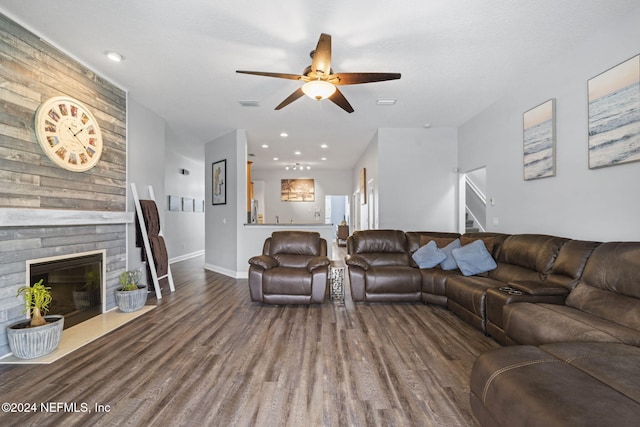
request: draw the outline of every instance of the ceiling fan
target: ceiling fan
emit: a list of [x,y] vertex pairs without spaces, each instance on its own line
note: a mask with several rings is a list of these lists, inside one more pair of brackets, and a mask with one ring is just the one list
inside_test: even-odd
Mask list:
[[302,75],[281,73],[236,70],[238,73],[305,81],[305,83],[277,106],[274,110],[279,110],[306,94],[307,96],[319,100],[327,98],[350,114],[354,110],[342,93],[338,90],[337,85],[349,85],[400,79],[401,73],[364,72],[342,73],[333,73],[331,66],[331,35],[322,33],[319,38],[316,49],[310,52],[312,63],[304,70]]

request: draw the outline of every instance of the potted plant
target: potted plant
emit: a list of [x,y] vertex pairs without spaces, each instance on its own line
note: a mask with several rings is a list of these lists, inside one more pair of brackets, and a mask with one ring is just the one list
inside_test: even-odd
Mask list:
[[74,290],[72,293],[75,308],[79,310],[87,310],[92,307],[98,305],[100,300],[100,280],[99,282],[100,274],[96,271],[89,271],[86,275],[86,283],[78,290]]
[[124,271],[120,276],[120,281],[121,287],[115,290],[116,302],[119,309],[124,312],[130,312],[137,311],[145,305],[147,298],[147,290],[146,286],[138,284],[142,274],[140,270]]
[[50,353],[58,347],[64,324],[64,317],[60,315],[53,315],[45,316],[52,298],[49,287],[45,287],[42,279],[32,286],[23,286],[18,291],[17,296],[23,295],[25,299],[25,312],[29,312],[31,320],[23,320],[8,326],[7,331],[8,341],[12,352],[16,357],[24,359],[31,359],[43,356]]

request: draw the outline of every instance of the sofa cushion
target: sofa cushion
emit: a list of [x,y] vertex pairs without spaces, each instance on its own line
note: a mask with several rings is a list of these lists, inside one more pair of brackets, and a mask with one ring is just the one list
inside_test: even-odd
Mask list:
[[556,285],[560,285],[570,289],[574,288],[582,275],[587,262],[593,251],[601,243],[592,241],[570,240],[562,246],[554,263],[546,279],[550,283]]
[[564,303],[568,306],[573,307],[579,310],[640,331],[640,300],[635,298],[619,294],[609,291],[592,287],[581,282],[576,288],[572,290]]
[[270,240],[269,255],[285,254],[315,256],[322,255],[320,252],[320,234],[316,232],[292,231],[280,231],[278,232],[273,232]]
[[285,267],[275,267],[264,272],[263,277],[262,288],[264,294],[291,295],[311,295],[312,276],[306,269]]
[[464,276],[470,276],[496,269],[497,265],[482,240],[476,240],[466,245],[452,250],[452,253],[460,270]]
[[444,247],[443,246],[442,251],[447,257],[440,263],[440,267],[444,270],[454,270],[458,268],[457,262],[455,260],[452,253],[453,249],[461,248],[461,244],[459,239],[455,239]]
[[540,346],[541,349],[559,359],[579,369],[631,399],[640,403],[640,364],[640,348],[623,344],[611,343],[574,342],[570,343],[560,343]]
[[636,362],[640,356],[640,349],[616,344],[584,343],[564,343],[541,347],[525,346],[499,348],[482,354],[473,365],[470,382],[472,410],[481,425],[512,426],[618,426],[636,425],[640,414],[637,383],[640,379],[640,368]]
[[500,253],[497,260],[503,263],[520,266],[530,270],[545,274],[550,271],[561,248],[568,239],[545,235],[533,234],[522,234],[518,235],[511,235],[503,242]]
[[432,240],[426,244],[418,249],[412,256],[412,257],[416,263],[421,269],[434,267],[442,262],[447,257],[444,252],[440,250],[437,246],[436,241]]
[[640,331],[623,326],[568,306],[555,304],[517,302],[506,305],[503,310],[504,331],[509,339],[515,343],[533,345],[572,341],[577,342],[620,342],[631,345],[640,346]]
[[371,266],[410,266],[411,258],[408,252],[408,245],[407,238],[404,232],[397,230],[361,230],[353,233],[347,241],[347,248],[350,255],[359,255],[364,262]]
[[366,290],[367,294],[386,294],[421,293],[421,275],[420,270],[412,267],[404,266],[387,266],[385,267],[371,267],[365,272],[366,282]]
[[640,298],[640,242],[607,242],[600,245],[594,250],[585,267],[580,283],[584,282],[590,286],[637,298]]

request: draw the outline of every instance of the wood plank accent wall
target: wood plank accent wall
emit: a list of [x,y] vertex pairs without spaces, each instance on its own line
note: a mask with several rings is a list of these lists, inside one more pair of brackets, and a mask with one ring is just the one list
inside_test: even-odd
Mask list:
[[[71,209],[95,211],[124,211],[126,203],[126,93],[9,19],[0,13],[0,120],[0,207]],[[35,112],[40,104],[49,97],[67,95],[78,99],[90,108],[101,126],[104,142],[104,149],[100,162],[91,170],[81,173],[68,171],[54,165],[41,149],[36,139],[34,127]]]
[[[12,226],[0,224],[0,330],[24,317],[22,300],[16,297],[17,289],[26,283],[26,260],[105,249],[107,253],[106,309],[115,308],[114,289],[119,286],[118,276],[126,267],[126,224],[101,223],[99,212],[125,212],[127,191],[126,174],[126,93],[0,13],[0,210],[19,210],[25,213],[62,210],[84,216],[83,212],[92,212],[96,223],[56,226],[55,217],[33,226]],[[41,149],[36,139],[34,127],[35,112],[43,100],[60,95],[73,96],[89,107],[100,124],[103,133],[104,149],[100,162],[90,171],[78,173],[65,170],[54,165]],[[5,334],[0,332],[0,356],[10,353]]]

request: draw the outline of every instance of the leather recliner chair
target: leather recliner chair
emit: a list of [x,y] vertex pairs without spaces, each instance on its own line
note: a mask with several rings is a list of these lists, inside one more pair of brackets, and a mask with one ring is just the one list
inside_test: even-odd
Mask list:
[[294,231],[279,231],[273,233],[264,243],[262,255],[253,257],[249,261],[249,286],[251,300],[271,304],[300,304],[323,303],[325,299],[330,262],[327,256],[327,242],[316,232]]
[[345,260],[348,267],[352,298],[354,302],[416,302],[421,301],[421,273],[411,258],[409,250],[409,243],[404,232],[396,230],[364,230],[355,232],[347,240],[348,255]]

